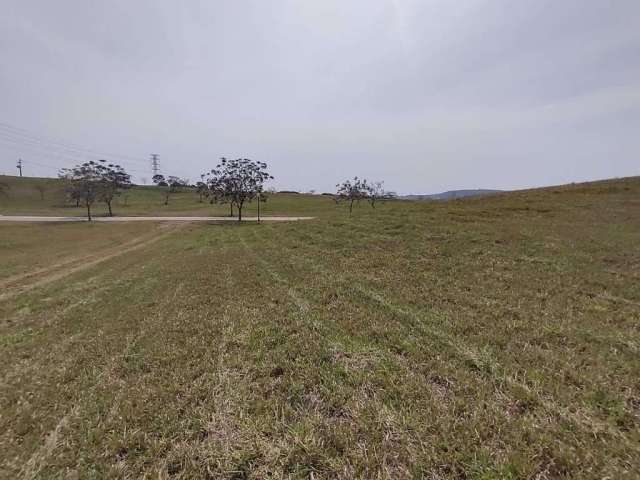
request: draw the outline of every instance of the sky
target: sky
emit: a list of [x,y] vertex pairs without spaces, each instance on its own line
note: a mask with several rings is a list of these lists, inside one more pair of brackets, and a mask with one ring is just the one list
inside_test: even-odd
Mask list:
[[151,179],[150,153],[159,153],[161,173],[197,180],[223,156],[266,161],[274,177],[273,188],[333,192],[337,182],[355,176],[384,181],[387,189],[406,194],[472,188],[514,189],[640,174],[640,0],[529,0],[239,0],[227,1],[111,0],[91,3],[85,0],[3,0],[0,24],[0,173],[17,175],[16,160],[22,158],[27,176],[55,176],[58,169],[101,157],[121,164],[140,182]]

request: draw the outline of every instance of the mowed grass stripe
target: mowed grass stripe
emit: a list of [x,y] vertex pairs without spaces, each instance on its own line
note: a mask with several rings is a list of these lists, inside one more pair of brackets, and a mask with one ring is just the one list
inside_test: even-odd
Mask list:
[[[486,415],[491,415],[495,422],[501,423],[500,418],[504,419],[507,423],[511,420],[504,417],[506,412],[508,415],[509,408],[514,406],[513,400],[508,398],[501,390],[499,386],[487,384],[483,378],[473,377],[473,375],[464,379],[464,383],[468,390],[473,390],[474,385],[477,390],[474,396],[476,401],[481,407]],[[430,349],[428,346],[422,345],[425,349],[420,352],[420,361],[425,362],[424,354],[428,355],[433,352],[437,356],[436,361],[436,365],[430,364],[430,374],[427,376],[419,376],[421,383],[418,388],[422,388],[423,402],[426,398],[424,396],[424,388],[429,386],[429,379],[434,383],[431,386],[435,385],[441,389],[445,390],[451,387],[452,383],[447,380],[447,376],[440,375],[437,373],[444,362],[452,359],[444,359],[437,352],[441,352],[441,343],[436,341]],[[383,350],[383,357],[394,359],[396,364],[403,364],[406,371],[409,371],[411,376],[416,377],[414,367],[423,365],[413,363],[413,360],[409,358],[405,359],[406,352],[400,355],[389,355],[390,352]],[[288,262],[283,260],[267,248],[262,248],[262,254],[263,258],[270,258],[272,264],[279,264],[280,267]],[[313,281],[308,277],[304,279],[298,278],[290,282],[299,285],[305,285],[310,291],[319,292],[318,284],[313,284]],[[483,451],[483,447],[488,447],[494,439],[489,439],[485,438],[483,444],[476,446],[479,451]],[[375,338],[375,333],[363,329],[361,332],[364,338]],[[407,378],[398,371],[393,372],[396,381],[401,382]],[[419,337],[421,343],[433,341],[433,337],[430,335]],[[440,418],[444,418],[455,419],[455,414],[451,416],[451,412],[447,415],[440,412]],[[487,405],[490,405],[497,410],[491,414],[486,411]],[[381,342],[384,349],[389,349],[392,344]],[[383,320],[388,321],[393,319],[393,317],[383,316]],[[416,338],[411,335],[402,335],[401,338]],[[421,418],[414,411],[412,415],[417,419]],[[458,369],[455,374],[460,379],[461,373]],[[300,271],[300,265],[295,265],[295,271]],[[499,438],[499,442],[507,442],[506,438]],[[385,391],[388,392],[391,390],[390,386],[386,386]],[[419,441],[421,435],[417,434],[415,440]],[[253,244],[263,245],[261,241],[257,241]],[[353,316],[348,319],[353,322]],[[354,300],[350,297],[350,304]],[[349,289],[344,294],[348,295]],[[410,384],[415,388],[416,384]],[[517,445],[517,440],[513,442]],[[282,276],[281,272],[278,276]],[[382,353],[378,350],[378,354]],[[466,426],[473,428],[469,425]]]
[[[284,294],[289,295],[293,304],[298,307],[298,315],[308,317],[308,322],[318,329],[326,330],[323,337],[331,342],[329,364],[333,370],[342,372],[341,391],[348,390],[349,384],[355,384],[354,402],[341,398],[343,405],[338,405],[350,428],[360,432],[367,431],[374,436],[383,435],[383,447],[380,451],[368,452],[360,450],[364,445],[356,445],[352,452],[342,452],[346,459],[355,458],[354,465],[362,464],[362,456],[368,456],[369,469],[358,471],[359,475],[376,476],[384,472],[390,476],[411,476],[425,468],[433,462],[428,459],[441,444],[451,441],[450,434],[461,427],[460,423],[435,426],[435,419],[447,418],[446,411],[452,407],[444,398],[453,384],[447,378],[448,371],[441,376],[435,373],[436,369],[430,367],[428,379],[414,371],[405,360],[361,339],[354,339],[350,330],[345,331],[340,323],[335,323],[316,300],[304,295],[304,291],[323,291],[322,285],[306,279],[302,281],[290,279],[290,272],[284,272],[277,256],[267,249],[261,249],[261,253],[251,252],[282,288]],[[410,411],[405,409],[409,403],[413,403],[415,394],[419,394],[421,402],[427,413],[419,411],[414,403]],[[419,431],[425,424],[440,432],[439,439],[433,435],[433,431],[420,435]],[[242,239],[251,249],[264,244],[254,236],[249,241]],[[244,229],[242,233],[255,236],[256,229]],[[416,465],[412,471],[404,467],[407,463]],[[483,448],[476,438],[474,442],[479,451]],[[477,401],[482,403],[482,396],[479,388]],[[380,426],[383,430],[378,432],[376,426]],[[300,308],[301,302],[306,307]],[[362,331],[363,336],[369,332]]]
[[[493,378],[497,389],[501,391],[504,385],[514,389],[516,396],[512,401],[514,405],[524,402],[528,409],[534,410],[536,405],[543,407],[547,412],[565,419],[593,434],[595,438],[603,437],[597,442],[605,444],[610,436],[623,441],[626,446],[623,450],[624,457],[628,457],[624,450],[628,449],[637,450],[637,444],[634,439],[634,433],[630,432],[629,439],[622,430],[614,428],[610,424],[588,415],[583,409],[576,411],[559,403],[546,392],[533,390],[516,376],[500,365],[488,350],[477,350],[457,338],[445,333],[442,320],[438,322],[438,329],[427,326],[435,320],[432,315],[426,316],[407,307],[394,304],[385,299],[381,293],[369,290],[361,286],[353,279],[342,278],[343,283],[362,293],[367,300],[372,300],[382,306],[411,320],[411,330],[417,330],[439,340],[441,344],[451,349],[471,367],[482,375]],[[340,280],[340,275],[319,267],[323,263],[318,257],[325,259],[329,256],[327,252],[321,252],[313,259],[306,251],[304,255],[290,254],[277,259],[283,263],[299,261],[308,265],[316,274],[324,276],[330,281]],[[278,238],[272,250],[265,249],[264,257],[271,257],[275,251],[282,251],[282,245],[287,243],[285,238]],[[339,265],[340,261],[335,260],[331,265]]]
[[[562,361],[549,365],[548,352],[544,352],[545,358],[536,357],[534,361],[527,363],[519,361],[518,355],[522,356],[528,352],[494,348],[497,338],[474,335],[468,335],[469,329],[459,320],[453,321],[440,318],[439,325],[447,327],[451,326],[455,335],[461,335],[454,331],[462,326],[461,332],[466,338],[486,351],[503,363],[516,366],[516,370],[512,371],[511,376],[520,377],[526,384],[526,389],[536,389],[545,388],[555,397],[561,397],[564,393],[553,388],[554,383],[558,385],[557,371],[564,372],[569,376],[575,372],[574,365],[581,362],[580,357],[593,356],[594,351],[583,349],[577,353],[581,356],[573,361],[568,360]],[[607,362],[615,361],[625,370],[632,372],[634,368],[638,371],[638,356],[633,354],[635,350],[633,336],[621,339],[620,335],[612,336],[605,336],[589,333],[587,339],[598,340],[606,349],[608,341],[611,348],[615,348],[613,358],[606,358]],[[352,270],[356,267],[346,267],[353,261],[353,257],[339,257],[328,251],[319,250],[312,245],[308,248],[314,250],[317,257],[334,257],[332,265],[340,264],[345,266],[346,271]],[[433,321],[435,318],[432,308],[425,312],[423,307],[416,308],[416,302],[412,301],[412,305],[394,303],[395,308],[410,310],[412,315],[428,316]],[[533,377],[528,376],[527,370],[534,366],[540,366],[540,359],[547,369],[548,375],[537,375]],[[485,331],[499,332],[501,325],[496,325],[492,330],[488,330],[489,326],[473,325],[474,329]],[[566,333],[578,338],[586,336],[587,332],[574,330]],[[374,300],[385,297],[379,289],[377,294],[375,288],[365,287],[374,293]],[[278,239],[278,244],[286,244],[296,246],[295,242],[291,244],[291,237]],[[375,277],[367,282],[380,288],[380,277]],[[385,291],[393,290],[397,292],[393,284],[385,283]],[[624,396],[633,395],[632,392],[621,390],[622,401],[624,405]],[[627,413],[624,418],[615,421],[622,421],[628,423],[631,419]],[[347,280],[351,282],[363,282],[360,277]],[[574,402],[574,398],[565,399],[565,405]],[[594,390],[598,388],[597,378],[592,385]],[[559,354],[567,350],[560,347]],[[627,402],[631,402],[633,397],[627,397]],[[402,261],[394,256],[394,262]],[[636,430],[631,429],[629,433],[633,435]],[[308,261],[308,254],[302,259]],[[626,429],[623,423],[620,429]],[[407,285],[407,289],[411,289],[411,285]],[[624,381],[625,376],[619,378]],[[402,286],[408,283],[403,281]],[[619,351],[620,346],[625,347]],[[389,300],[383,300],[388,304]],[[403,269],[409,270],[408,266]],[[294,248],[292,251],[299,251]]]
[[[99,274],[105,282],[121,277],[123,271],[135,273],[127,281],[112,284],[99,294],[91,308],[80,308],[69,310],[58,318],[56,323],[36,324],[29,328],[45,330],[42,335],[33,335],[19,345],[20,351],[6,352],[3,348],[3,354],[9,353],[6,364],[11,366],[11,359],[26,358],[27,362],[20,365],[22,372],[14,372],[9,388],[2,390],[11,396],[3,396],[3,410],[9,413],[14,409],[14,413],[2,418],[10,423],[2,430],[9,436],[7,445],[12,445],[11,435],[18,433],[23,442],[37,444],[43,430],[34,430],[34,423],[39,417],[40,429],[45,428],[48,423],[58,424],[60,418],[66,419],[64,424],[69,425],[69,412],[78,412],[78,407],[87,403],[90,390],[95,387],[100,374],[113,358],[113,350],[118,351],[127,345],[121,340],[140,327],[138,321],[121,325],[136,302],[126,305],[143,292],[148,292],[152,282],[143,279],[141,273],[131,269],[130,259],[125,257],[112,264],[113,270],[101,269]],[[28,464],[17,457],[14,461],[15,467]],[[117,298],[124,303],[114,304],[112,298]],[[24,474],[28,476],[35,469],[29,468]],[[24,455],[29,449],[20,448],[19,452]],[[58,349],[58,340],[71,339],[61,343]],[[45,351],[46,362],[42,362],[42,355]],[[57,399],[55,404],[50,404],[52,397]],[[33,295],[33,301],[37,302],[37,295]],[[43,349],[49,342],[52,347]],[[99,317],[94,311],[103,313]],[[76,280],[82,283],[83,277]]]

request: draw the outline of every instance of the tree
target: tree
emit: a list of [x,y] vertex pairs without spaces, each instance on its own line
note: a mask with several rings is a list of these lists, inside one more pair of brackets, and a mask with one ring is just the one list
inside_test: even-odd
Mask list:
[[259,162],[244,158],[229,160],[223,157],[218,165],[207,174],[207,184],[212,203],[229,203],[233,213],[233,204],[238,208],[238,221],[242,221],[242,212],[244,205],[257,198],[262,202],[267,201],[264,192],[264,182],[274,178],[267,171],[267,163]]
[[75,203],[76,208],[80,206],[81,196],[80,188],[78,183],[72,181],[66,173],[60,173],[59,177],[64,180],[64,191],[67,198]]
[[159,174],[155,174],[152,178],[153,183],[159,186],[167,186],[167,183],[165,179],[164,175]]
[[48,184],[39,182],[33,187],[39,192],[41,201],[45,200],[44,199],[44,194],[48,188]]
[[365,180],[367,195],[366,197],[371,206],[374,210],[376,202],[394,198],[395,194],[391,192],[384,190],[384,182],[382,181],[374,182],[367,184]]
[[165,178],[164,175],[157,174],[153,176],[153,182],[157,185],[161,187],[165,187],[163,191],[164,199],[164,205],[168,205],[169,201],[170,195],[178,191],[179,189],[188,185],[188,181],[175,176],[169,176]]
[[[196,193],[198,194],[198,199],[199,203],[203,203],[203,199],[207,194],[208,188],[206,183],[203,181],[198,181],[195,186]],[[202,177],[204,181],[204,175],[200,176]]]
[[60,171],[59,177],[68,183],[69,191],[73,191],[78,203],[82,202],[87,210],[87,217],[90,222],[92,220],[91,211],[91,207],[96,200],[100,198],[103,186],[103,181],[101,165],[94,161],[90,161],[69,169],[65,168]]
[[100,172],[102,185],[101,194],[101,198],[106,204],[108,208],[109,216],[113,216],[112,209],[112,203],[115,197],[119,195],[125,190],[129,189],[132,185],[131,182],[131,178],[121,166],[114,164],[106,164],[106,160],[100,160],[98,166]]
[[349,213],[351,217],[354,203],[358,203],[363,199],[367,198],[369,194],[369,186],[366,180],[360,180],[357,176],[352,180],[347,180],[340,184],[336,184],[337,192],[334,198],[336,202],[346,201],[349,205]]

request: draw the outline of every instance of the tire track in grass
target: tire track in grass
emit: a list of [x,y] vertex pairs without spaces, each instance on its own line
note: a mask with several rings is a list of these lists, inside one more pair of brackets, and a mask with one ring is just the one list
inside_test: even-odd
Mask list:
[[289,284],[267,261],[262,258],[248,245],[243,235],[238,235],[239,241],[251,256],[260,263],[265,270],[282,288],[286,290],[287,295],[297,307],[300,313],[308,313],[310,305],[308,301],[296,291],[296,289]]
[[[143,321],[135,323],[138,334],[132,333],[124,343],[122,353],[105,358],[102,367],[93,378],[93,383],[86,388],[80,389],[80,396],[76,396],[68,403],[72,403],[71,407],[56,423],[55,427],[45,434],[43,444],[34,451],[30,457],[22,466],[19,471],[21,478],[30,479],[35,478],[47,464],[47,460],[52,456],[59,445],[65,430],[73,419],[79,416],[87,407],[86,403],[92,392],[102,387],[100,379],[109,376],[109,372],[113,370],[114,366],[135,346],[135,342],[144,335],[142,328],[147,324]],[[74,362],[77,358],[72,354],[63,357],[63,364],[58,366],[58,370],[66,370],[68,365]],[[135,292],[146,287],[143,282],[136,287],[125,291],[133,298],[137,297]],[[130,311],[122,311],[111,324],[119,324]],[[57,357],[62,356],[63,350],[59,350]],[[81,386],[82,383],[82,374],[78,378]],[[172,299],[171,295],[167,295],[165,299]],[[73,342],[64,342],[68,346]],[[174,294],[179,289],[174,289]]]
[[[379,424],[383,424],[385,429],[383,444],[403,452],[414,452],[420,450],[420,442],[412,435],[407,435],[402,443],[396,446],[391,439],[397,435],[397,431],[404,430],[402,417],[403,413],[394,414],[372,390],[377,389],[370,377],[371,363],[355,366],[341,365],[345,369],[358,371],[356,383],[353,387],[355,399],[346,400],[345,407],[346,417],[350,419],[351,428],[359,430],[358,421],[367,421],[369,409],[373,409]],[[310,300],[305,296],[300,294],[294,285],[267,260],[257,253],[244,236],[240,236],[239,241],[281,289],[285,291],[290,300],[297,308],[297,315],[307,329],[308,341],[315,345],[324,344],[328,350],[335,354],[335,347],[345,342],[335,334],[341,331],[339,324],[330,318],[320,317],[318,311],[322,307],[315,301]],[[404,463],[389,459],[385,453],[381,455],[375,451],[375,447],[370,461],[375,462],[377,471],[386,471],[391,478],[402,472],[407,477],[408,471]],[[395,360],[394,365],[408,377],[412,377],[414,373],[405,361],[394,356],[382,354],[374,358],[383,370],[384,361]],[[346,465],[364,455],[368,457],[366,442],[358,442],[349,453],[342,453],[349,458]],[[438,394],[429,386],[429,391],[432,396],[431,407],[439,411],[448,410],[452,407],[438,400]],[[335,418],[323,414],[323,421],[330,421]],[[255,228],[250,233],[256,238]],[[300,448],[306,448],[305,444],[299,443]],[[359,357],[362,352],[352,352]],[[312,410],[308,413],[312,418],[314,414]],[[365,356],[370,357],[368,348]],[[328,472],[334,473],[330,466]],[[334,362],[340,357],[334,357]],[[312,399],[315,393],[310,393]]]
[[[44,323],[29,327],[40,331],[43,326],[48,326],[53,325],[62,318],[78,308],[95,302],[100,298],[102,298],[115,287],[117,288],[121,280],[107,285],[102,284],[96,287],[92,282],[84,282],[78,290],[77,283],[72,283],[64,284],[59,292],[55,292],[57,297],[69,298],[73,293],[81,292],[76,296],[77,300],[63,307],[59,310],[51,312],[48,309],[46,313],[52,317],[47,319]],[[53,343],[48,353],[55,356],[56,352],[62,351],[76,340],[78,336],[82,336],[83,332],[74,335],[68,336],[61,341]],[[12,377],[25,366],[18,363],[14,363],[14,368],[5,370],[2,375],[1,383],[5,385],[10,382]],[[112,269],[102,269],[95,278],[103,277],[104,275],[112,273]],[[129,280],[134,278],[138,275],[132,268],[125,271],[133,272],[128,276]],[[154,242],[146,242],[143,246],[148,246],[161,238],[153,237]],[[32,364],[30,369],[39,368],[39,363]],[[38,359],[46,361],[44,358],[39,356]],[[165,236],[173,232],[173,230],[163,235]],[[92,289],[89,293],[85,293],[88,289]],[[125,254],[133,250],[128,250]]]
[[[28,479],[36,478],[42,469],[46,467],[47,461],[54,453],[58,447],[64,434],[64,430],[68,427],[73,419],[79,417],[86,408],[86,398],[91,398],[91,393],[100,387],[100,380],[109,370],[113,368],[113,363],[126,354],[131,347],[131,341],[129,340],[123,343],[124,349],[122,354],[104,358],[104,364],[97,373],[93,376],[94,382],[86,388],[79,389],[79,394],[69,401],[72,405],[60,418],[53,429],[44,435],[44,442],[31,455],[21,468],[19,474],[21,478]],[[63,357],[64,359],[62,363],[57,365],[57,369],[66,371],[69,365],[77,359],[71,354]],[[115,323],[125,317],[125,312],[122,312],[119,316]],[[130,291],[133,297],[133,291]],[[81,373],[78,378],[82,377]]]
[[[111,406],[105,417],[105,422],[111,421],[116,416],[117,411],[126,395],[126,382],[113,382],[114,373],[121,364],[132,356],[139,342],[146,336],[151,323],[159,319],[154,315],[150,314],[141,321],[136,323],[136,331],[129,334],[121,343],[122,347],[119,352],[104,358],[103,366],[92,375],[94,382],[81,391],[81,396],[76,397],[71,408],[60,418],[55,427],[44,436],[44,443],[35,450],[20,472],[23,479],[33,479],[47,465],[47,461],[55,452],[66,429],[72,420],[80,416],[84,412],[89,411],[90,402],[94,393],[101,389],[110,388],[115,391]],[[173,303],[183,290],[184,285],[182,282],[172,287],[170,294],[163,297],[163,301],[158,306],[156,310],[162,315],[167,311],[167,307]],[[128,464],[118,462],[117,467],[126,475],[128,471]],[[122,312],[114,323],[123,320],[129,312]],[[74,360],[69,358],[68,362]]]
[[[640,451],[640,446],[627,437],[622,431],[586,412],[575,412],[560,404],[552,398],[532,389],[526,384],[507,372],[488,350],[480,350],[455,337],[429,325],[434,319],[433,314],[428,315],[397,303],[390,300],[382,293],[366,287],[338,272],[331,272],[306,256],[291,253],[294,249],[289,249],[286,256],[293,263],[297,262],[305,264],[318,275],[326,278],[328,282],[341,285],[348,290],[354,291],[384,308],[410,320],[412,326],[431,336],[474,367],[473,371],[480,373],[484,372],[492,377],[495,383],[503,383],[511,388],[520,390],[535,397],[543,409],[587,430],[596,437],[600,434],[604,433],[621,440],[634,451]],[[286,243],[286,239],[280,237],[281,243],[276,244],[274,238],[266,235],[259,240],[269,242],[273,250],[278,251]],[[305,242],[304,246],[316,251],[316,258],[326,258],[326,253]],[[438,320],[447,320],[442,318]]]
[[[53,271],[70,265],[87,261],[96,257],[97,253],[92,253],[92,254],[76,256],[68,256],[60,262],[33,270],[13,275],[7,278],[0,280],[0,289],[4,288],[22,280],[39,275],[48,273]],[[141,235],[123,243],[112,247],[107,246],[102,253],[117,249],[134,245],[140,241],[144,241],[145,237],[149,237],[151,235]]]
[[[130,253],[150,245],[170,235],[182,227],[183,225],[178,226],[173,226],[170,231],[159,234],[147,239],[140,241],[140,237],[134,241],[126,243],[100,256],[96,255],[89,256],[65,263],[57,264],[45,271],[50,274],[40,279],[28,284],[11,288],[0,295],[0,302],[13,298],[19,295],[61,279],[78,272],[95,266],[103,262],[117,257],[121,255]],[[66,267],[61,272],[56,269]]]
[[44,466],[46,461],[57,447],[62,430],[67,427],[70,419],[78,414],[78,407],[74,406],[64,415],[61,418],[53,429],[46,434],[44,444],[33,453],[20,472],[21,477],[26,480],[32,480],[38,475]]

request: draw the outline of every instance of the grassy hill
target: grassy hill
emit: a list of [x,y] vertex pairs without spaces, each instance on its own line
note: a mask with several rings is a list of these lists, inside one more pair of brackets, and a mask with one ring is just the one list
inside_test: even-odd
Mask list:
[[[362,204],[349,219],[346,210],[315,197],[282,198],[280,206],[318,211],[317,220],[288,224],[173,225],[169,224],[0,224],[0,475],[9,478],[424,478],[460,479],[525,478],[636,478],[640,465],[640,178],[629,178],[445,202],[390,202],[375,211]],[[13,204],[14,211],[35,208],[39,197],[32,195],[26,205]]]
[[[0,176],[0,182],[8,185],[7,195],[0,195],[0,214],[9,215],[40,215],[81,216],[85,214],[84,208],[77,208],[65,198],[63,183],[59,179],[6,176]],[[212,205],[206,201],[199,203],[197,194],[192,190],[185,190],[171,195],[168,205],[164,205],[163,188],[154,186],[136,186],[119,196],[114,203],[114,215],[126,216],[149,215],[167,215],[206,216],[227,215],[230,207],[222,205]],[[319,215],[335,210],[335,204],[330,197],[316,195],[271,193],[266,203],[261,204],[261,214],[268,215],[288,214],[293,215]],[[94,208],[96,215],[107,215],[107,210],[104,204],[97,202]],[[256,214],[256,202],[245,206],[244,215],[251,216]],[[39,187],[44,189],[42,195]]]

